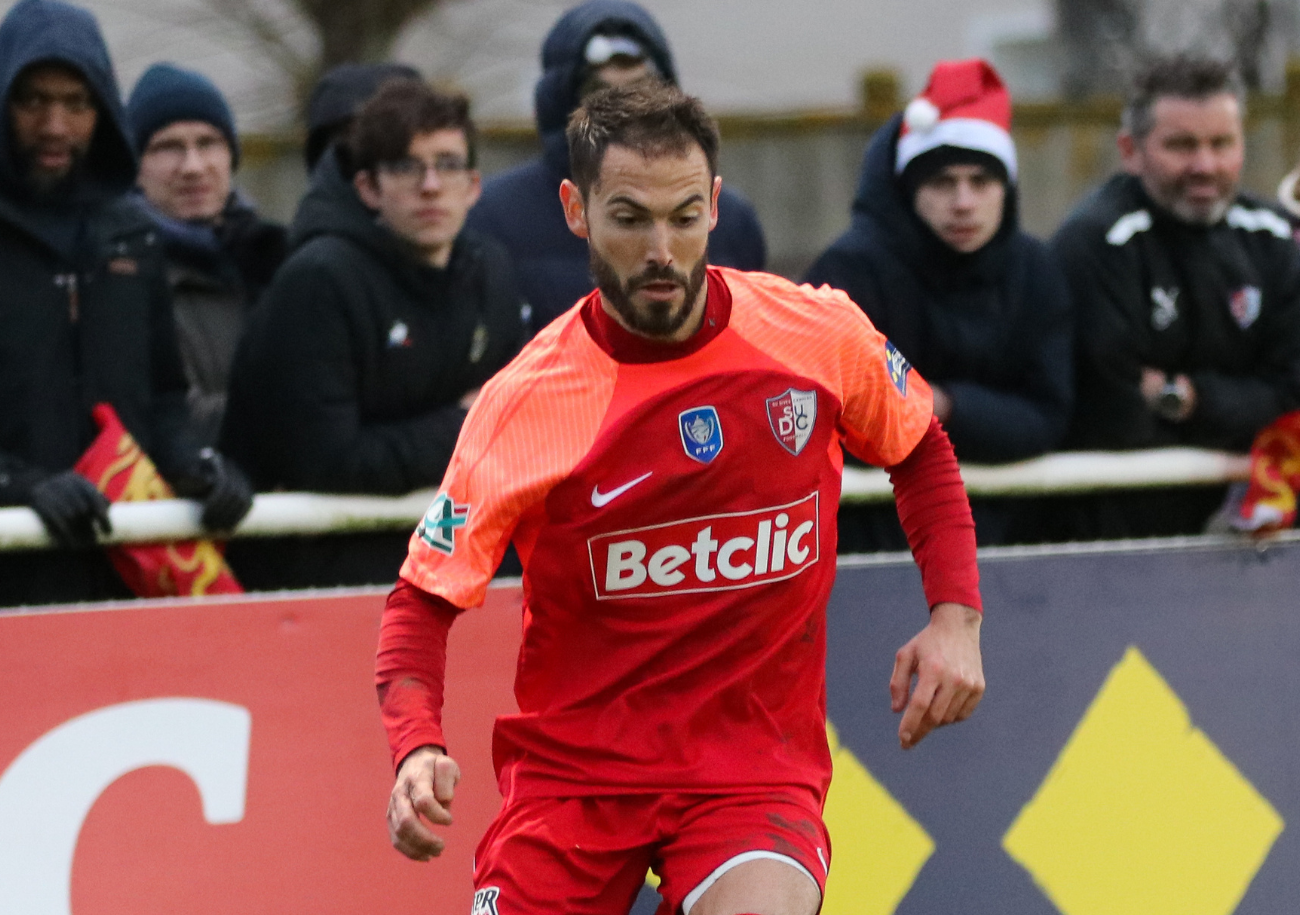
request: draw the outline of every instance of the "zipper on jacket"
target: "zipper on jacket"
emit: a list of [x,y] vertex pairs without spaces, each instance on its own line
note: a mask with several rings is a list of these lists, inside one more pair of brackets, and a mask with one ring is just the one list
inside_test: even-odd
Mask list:
[[79,299],[78,278],[76,273],[57,274],[54,279],[57,286],[65,290],[68,300],[69,317],[72,324],[77,324],[79,320]]

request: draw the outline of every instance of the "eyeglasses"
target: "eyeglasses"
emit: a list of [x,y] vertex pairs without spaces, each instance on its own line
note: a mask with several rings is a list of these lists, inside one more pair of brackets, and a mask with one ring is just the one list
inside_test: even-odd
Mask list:
[[190,143],[180,139],[168,139],[148,144],[143,156],[170,164],[181,164],[192,149],[200,158],[207,159],[229,149],[229,144],[222,136],[202,136]]
[[413,190],[424,186],[430,171],[435,173],[440,183],[447,185],[452,185],[467,182],[472,171],[472,167],[466,158],[452,154],[437,155],[431,163],[415,157],[409,157],[381,164],[378,168],[383,174]]

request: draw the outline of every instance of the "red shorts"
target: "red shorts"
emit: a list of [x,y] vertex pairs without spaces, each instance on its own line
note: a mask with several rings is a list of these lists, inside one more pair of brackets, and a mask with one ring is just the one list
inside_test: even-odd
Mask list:
[[475,858],[475,915],[627,915],[650,869],[661,877],[659,915],[679,915],[731,866],[756,858],[776,858],[806,872],[823,893],[830,855],[829,837],[814,797],[793,791],[730,795],[626,795],[591,797],[514,799],[504,806],[479,844]]

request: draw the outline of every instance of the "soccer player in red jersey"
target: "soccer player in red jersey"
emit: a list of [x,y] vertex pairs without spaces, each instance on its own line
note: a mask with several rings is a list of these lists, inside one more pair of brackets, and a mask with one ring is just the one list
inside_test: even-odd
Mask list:
[[933,415],[930,389],[844,293],[706,265],[707,235],[717,220],[717,131],[697,101],[672,88],[641,85],[593,95],[568,128],[573,178],[559,189],[570,229],[588,240],[598,289],[549,326],[482,391],[467,420],[442,487],[417,531],[383,616],[376,679],[397,775],[387,815],[393,844],[415,860],[437,856],[459,774],[440,728],[447,632],[457,613],[478,605],[509,540],[524,564],[524,632],[515,689],[520,711],[495,723],[494,762],[504,803],[475,854],[475,912],[502,915],[623,915],[651,867],[661,877],[662,915],[811,915],[819,909],[831,853],[821,812],[832,769],[825,731],[825,606],[832,586],[843,448],[889,470],[931,610],[929,624],[897,654],[890,690],[902,747],[912,747],[935,727],[969,717],[983,694],[973,523],[950,444]]

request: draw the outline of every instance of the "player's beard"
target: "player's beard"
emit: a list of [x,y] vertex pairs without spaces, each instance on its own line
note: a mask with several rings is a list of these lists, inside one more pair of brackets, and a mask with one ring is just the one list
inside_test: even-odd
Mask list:
[[[667,266],[652,267],[622,282],[611,264],[600,256],[593,245],[589,251],[590,268],[605,301],[609,303],[628,328],[647,337],[658,338],[671,338],[680,330],[691,316],[692,308],[707,277],[707,250],[687,275]],[[673,282],[683,288],[685,294],[680,304],[667,301],[655,301],[638,309],[631,296],[640,288],[655,282]]]

